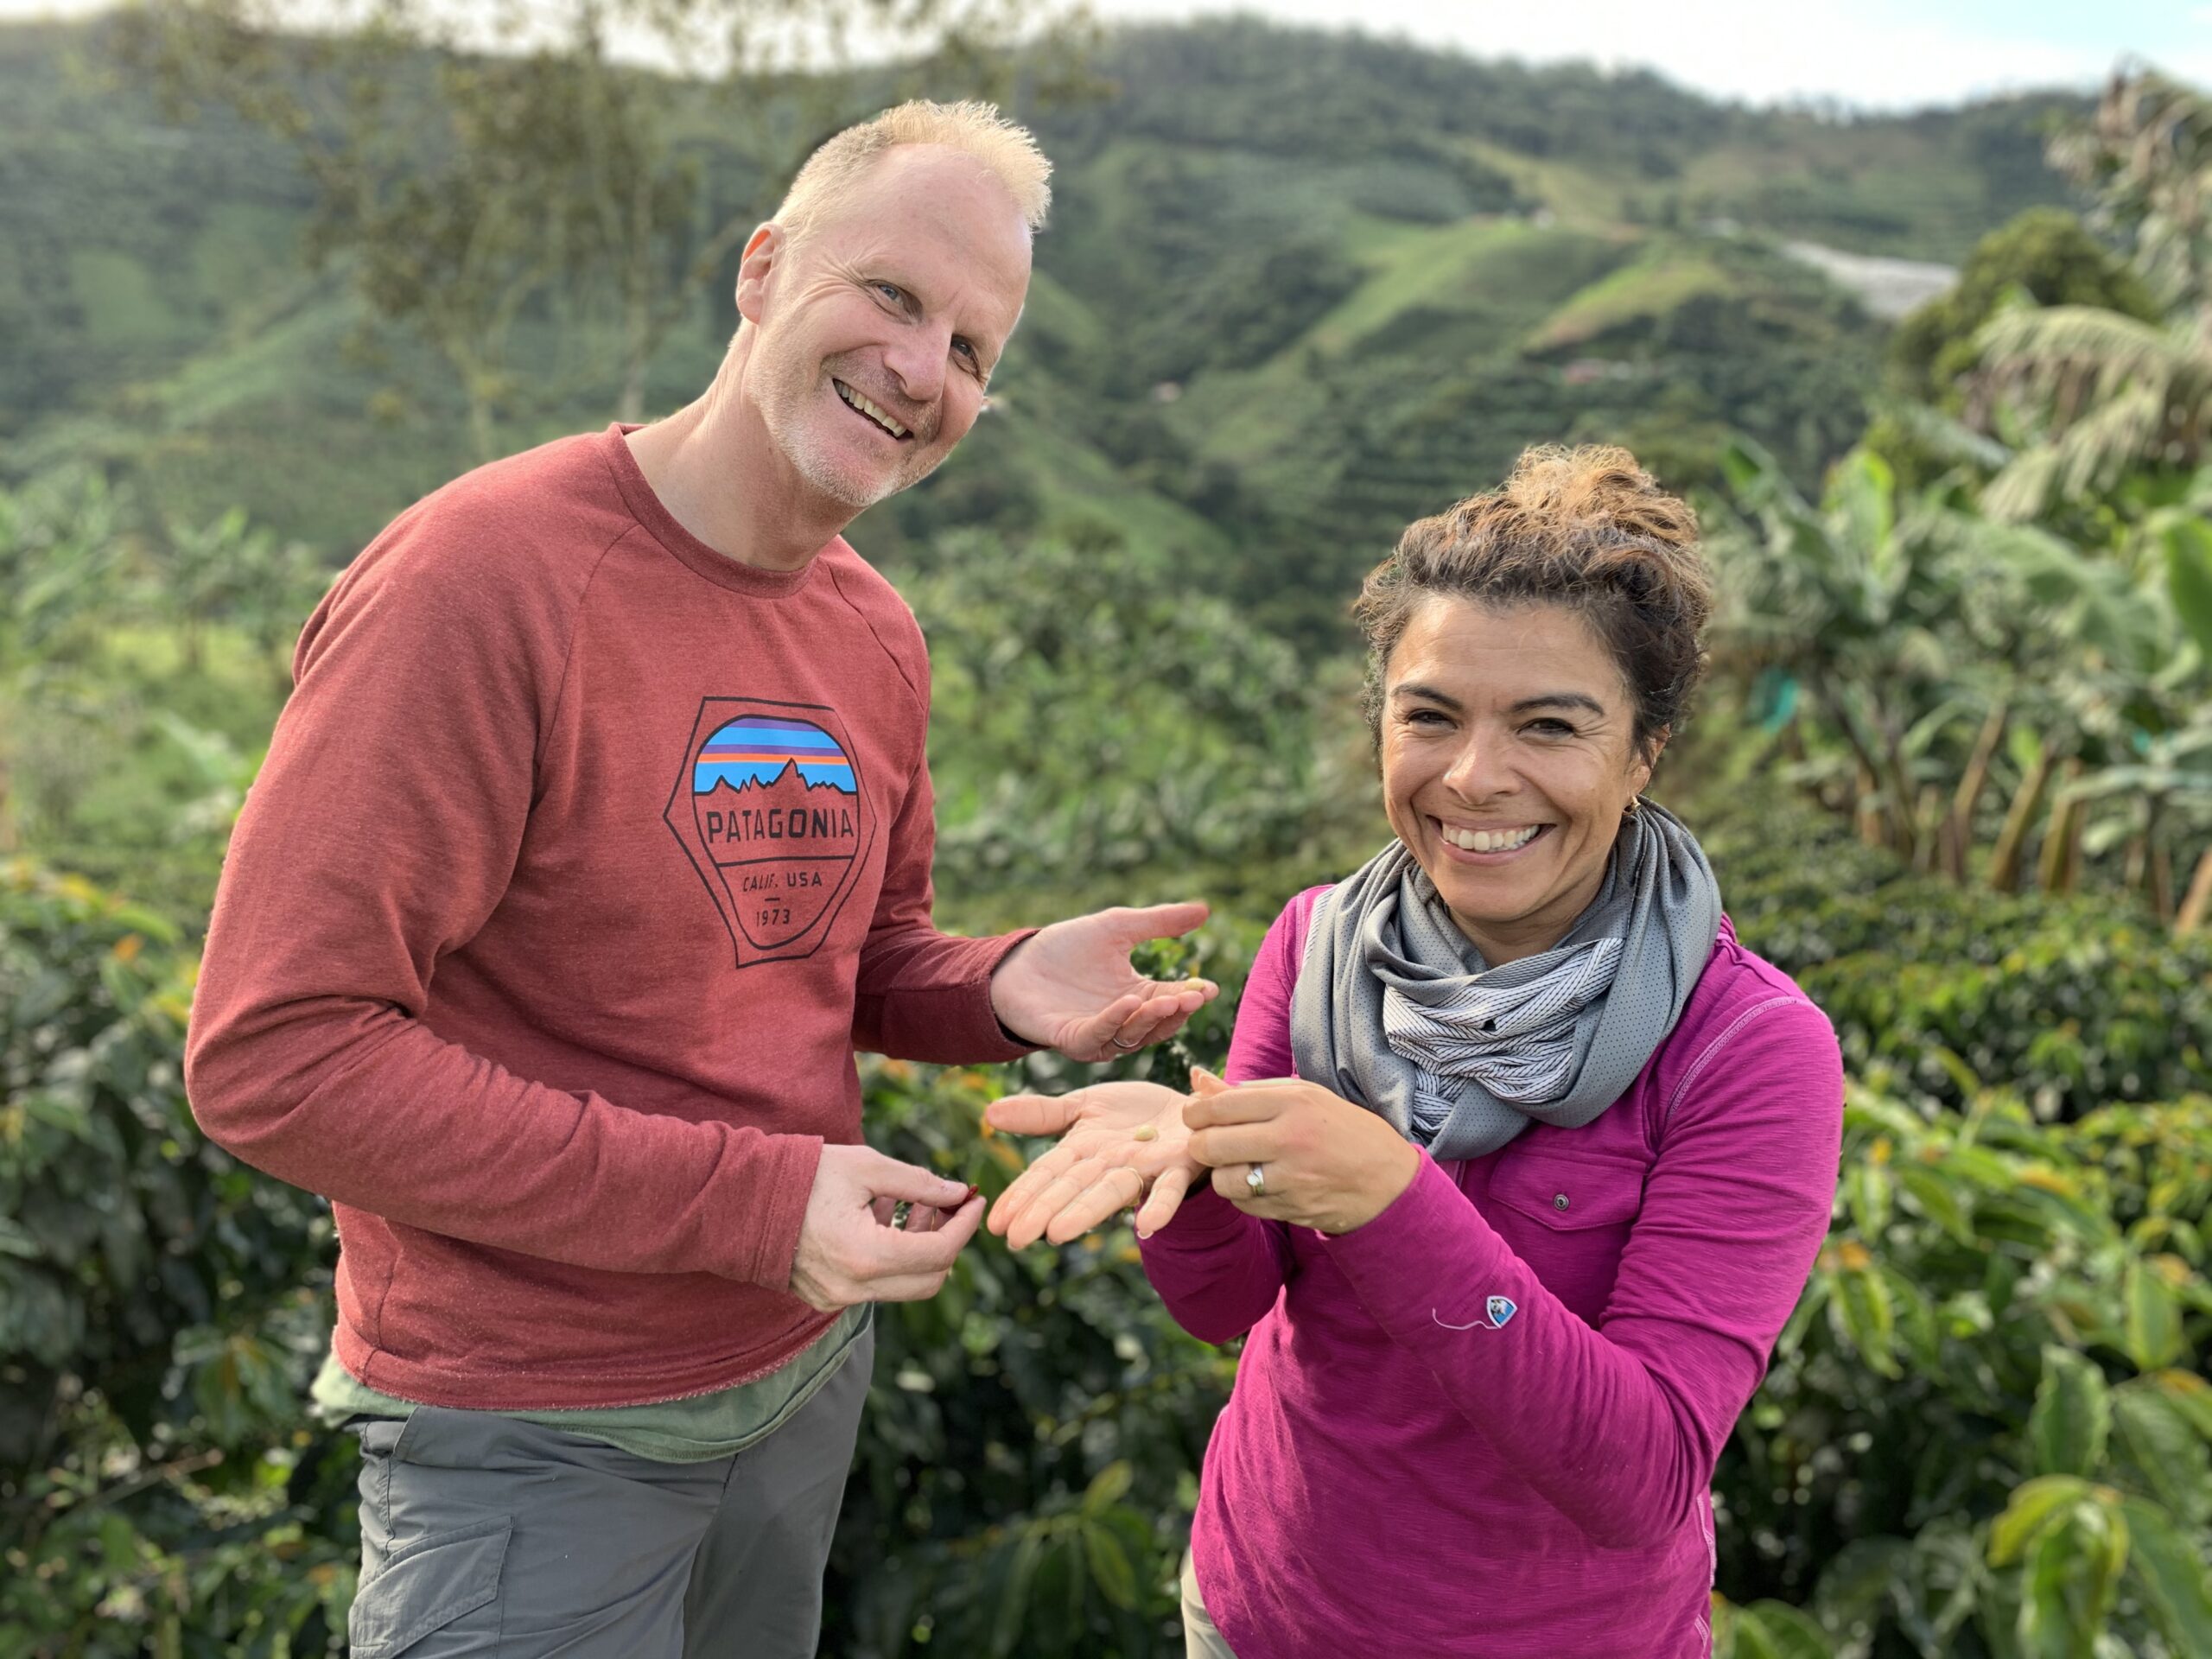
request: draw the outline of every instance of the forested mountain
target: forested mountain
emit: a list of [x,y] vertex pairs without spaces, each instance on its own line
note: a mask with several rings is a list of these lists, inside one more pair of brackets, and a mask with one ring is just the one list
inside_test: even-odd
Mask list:
[[[1058,165],[1056,218],[1041,242],[1033,301],[984,430],[933,483],[870,517],[861,541],[894,562],[950,524],[1108,535],[1142,556],[1192,556],[1182,567],[1300,633],[1319,626],[1400,524],[1491,480],[1529,440],[1622,437],[1677,485],[1706,477],[1724,430],[1748,430],[1808,480],[1859,432],[1880,328],[1827,279],[1777,251],[1784,240],[1948,260],[2022,207],[2061,194],[2041,158],[2044,129],[2066,100],[2030,97],[1909,117],[1847,120],[1719,105],[1646,75],[1487,63],[1409,47],[1235,21],[1111,35],[1093,63],[1103,95],[1026,110]],[[389,330],[362,337],[360,305],[340,268],[311,272],[298,246],[312,192],[277,144],[220,112],[175,124],[112,60],[100,24],[0,30],[0,467],[18,475],[76,457],[138,474],[170,515],[204,518],[233,505],[340,559],[402,503],[468,463],[458,398],[428,354]],[[499,435],[506,448],[608,418],[610,390],[560,318],[532,314],[518,325],[518,392]],[[704,380],[734,321],[719,286],[653,362],[648,406],[668,407]],[[736,202],[773,191],[741,155],[721,156],[712,187]]]

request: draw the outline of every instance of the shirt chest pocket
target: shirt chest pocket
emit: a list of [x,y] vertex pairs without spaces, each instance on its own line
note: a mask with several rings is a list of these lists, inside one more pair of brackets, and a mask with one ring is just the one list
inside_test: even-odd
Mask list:
[[1548,1233],[1569,1234],[1625,1226],[1634,1219],[1641,1206],[1644,1166],[1624,1160],[1592,1160],[1554,1152],[1533,1150],[1502,1158],[1493,1173],[1488,1201],[1507,1207],[1526,1220],[1541,1224]]
[[1599,1322],[1617,1278],[1621,1258],[1641,1206],[1645,1166],[1629,1160],[1598,1160],[1531,1148],[1524,1152],[1509,1151],[1494,1169],[1489,1192],[1481,1207],[1500,1237],[1563,1305],[1593,1327]]

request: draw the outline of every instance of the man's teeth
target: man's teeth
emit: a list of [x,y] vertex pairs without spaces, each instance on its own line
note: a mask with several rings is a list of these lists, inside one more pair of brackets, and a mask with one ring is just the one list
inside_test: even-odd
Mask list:
[[1478,852],[1510,851],[1524,845],[1539,833],[1541,826],[1529,826],[1510,831],[1491,832],[1445,827],[1442,833],[1447,841],[1465,850]]
[[856,391],[842,382],[833,380],[833,384],[841,397],[851,406],[875,420],[895,437],[906,437],[908,429]]

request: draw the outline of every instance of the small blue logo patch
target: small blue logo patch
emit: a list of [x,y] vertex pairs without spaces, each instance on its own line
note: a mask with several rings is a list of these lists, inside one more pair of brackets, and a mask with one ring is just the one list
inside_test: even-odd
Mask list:
[[1503,1295],[1491,1295],[1486,1300],[1486,1313],[1492,1329],[1502,1328],[1517,1312],[1516,1303]]

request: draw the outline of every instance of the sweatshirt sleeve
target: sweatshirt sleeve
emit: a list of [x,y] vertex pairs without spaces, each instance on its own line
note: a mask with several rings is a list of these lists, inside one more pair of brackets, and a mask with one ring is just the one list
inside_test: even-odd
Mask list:
[[[1443,1171],[1424,1154],[1417,1179],[1370,1224],[1323,1243],[1384,1332],[1428,1365],[1445,1395],[1512,1469],[1601,1548],[1640,1548],[1669,1534],[1707,1489],[1721,1448],[1762,1377],[1774,1342],[1798,1299],[1828,1224],[1840,1139],[1842,1069],[1832,1028],[1811,1003],[1781,998],[1738,1020],[1700,1059],[1664,1134],[1606,1310],[1594,1330],[1554,1299]],[[1488,1316],[1489,1299],[1503,1294],[1516,1307],[1502,1323]]]
[[885,880],[860,959],[855,994],[854,1046],[901,1059],[955,1065],[976,1065],[1014,1059],[1033,1050],[1000,1026],[989,993],[992,975],[1007,955],[1036,931],[1028,929],[995,937],[972,938],[943,934],[932,925],[933,792],[925,760],[919,765],[892,830]]
[[[1274,1306],[1294,1268],[1288,1235],[1283,1224],[1249,1216],[1203,1185],[1188,1194],[1172,1221],[1141,1244],[1145,1272],[1179,1325],[1202,1340],[1221,1344],[1245,1334]],[[1292,1075],[1289,1014],[1310,894],[1294,899],[1269,929],[1254,960],[1239,1006],[1225,1074],[1230,1084]]]
[[632,1110],[594,1093],[564,1090],[514,1073],[442,1037],[423,1020],[439,962],[474,938],[499,903],[522,848],[536,782],[536,753],[556,697],[581,585],[499,544],[497,526],[472,539],[418,507],[355,563],[309,620],[295,659],[296,684],[232,840],[207,938],[186,1049],[186,1084],[196,1118],[215,1143],[279,1179],[402,1224],[576,1266],[633,1272],[702,1271],[784,1289],[821,1145],[819,1139]]
[[832,576],[877,637],[893,671],[904,680],[915,699],[918,728],[916,766],[890,835],[884,879],[858,964],[853,1033],[855,1048],[907,1060],[953,1065],[975,1065],[1011,1060],[1034,1050],[1000,1026],[991,1001],[990,981],[1000,964],[1034,929],[976,939],[943,934],[933,925],[934,794],[925,753],[931,695],[930,661],[918,625],[902,601],[856,559],[833,566]]

